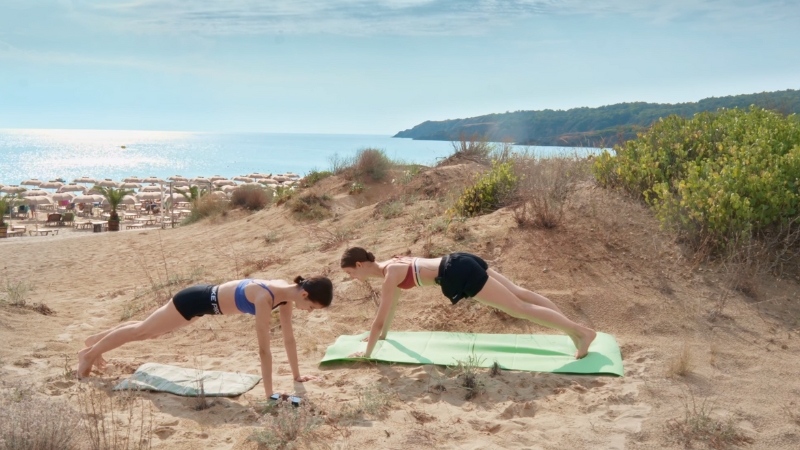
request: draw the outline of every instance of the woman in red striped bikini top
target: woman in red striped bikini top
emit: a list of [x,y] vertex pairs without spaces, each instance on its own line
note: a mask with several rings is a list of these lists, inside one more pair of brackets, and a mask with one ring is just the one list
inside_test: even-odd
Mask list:
[[354,247],[346,250],[341,259],[341,268],[353,278],[364,281],[368,278],[383,278],[380,305],[368,337],[366,350],[350,356],[370,356],[378,340],[385,340],[393,319],[401,290],[411,289],[416,286],[439,285],[443,294],[454,304],[466,297],[473,297],[479,302],[501,310],[515,317],[523,318],[538,324],[557,329],[570,336],[576,347],[575,358],[583,358],[589,352],[589,347],[596,336],[595,331],[572,321],[565,316],[554,303],[545,297],[516,285],[498,272],[490,268],[486,262],[478,256],[467,253],[453,253],[437,258],[419,258],[404,256],[396,256],[387,261],[377,262],[373,254],[360,247]]

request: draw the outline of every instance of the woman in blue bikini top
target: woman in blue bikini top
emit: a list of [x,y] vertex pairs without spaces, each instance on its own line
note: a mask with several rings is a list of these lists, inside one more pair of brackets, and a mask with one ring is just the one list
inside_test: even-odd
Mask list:
[[206,314],[250,314],[255,316],[263,383],[267,397],[273,395],[272,373],[272,357],[270,347],[270,332],[273,310],[279,308],[279,318],[288,361],[295,381],[302,382],[318,379],[314,376],[300,375],[295,341],[292,328],[292,302],[296,309],[308,311],[324,308],[330,305],[333,295],[331,281],[325,277],[313,277],[307,280],[299,276],[292,283],[282,280],[247,279],[230,281],[219,285],[202,284],[189,287],[180,291],[166,304],[154,312],[145,320],[122,323],[116,327],[91,336],[85,340],[86,347],[79,354],[78,377],[88,377],[93,365],[103,370],[105,363],[102,354],[128,342],[153,338],[188,325]]

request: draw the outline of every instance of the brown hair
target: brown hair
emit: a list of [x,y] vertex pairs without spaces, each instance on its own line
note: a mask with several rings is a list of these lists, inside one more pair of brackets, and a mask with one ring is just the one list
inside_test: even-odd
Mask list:
[[375,256],[363,248],[359,247],[351,247],[344,252],[341,259],[340,267],[343,268],[355,267],[357,262],[375,262]]
[[299,287],[307,292],[309,300],[324,307],[330,306],[333,296],[331,280],[323,276],[315,276],[305,280],[302,276],[298,276],[293,280]]

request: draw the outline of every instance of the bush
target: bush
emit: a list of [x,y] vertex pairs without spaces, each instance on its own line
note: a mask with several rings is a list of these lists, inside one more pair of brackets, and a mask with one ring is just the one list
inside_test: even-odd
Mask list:
[[300,196],[290,199],[286,204],[294,214],[296,218],[304,220],[321,220],[330,215],[330,207],[328,203],[330,197],[325,194],[320,196],[310,192]]
[[78,449],[80,443],[78,426],[80,422],[80,414],[61,401],[52,401],[34,398],[27,395],[7,396],[0,403],[0,445],[6,449],[26,449],[63,450]]
[[353,166],[353,178],[361,180],[370,179],[373,181],[381,181],[386,178],[393,166],[392,162],[386,155],[383,150],[367,148],[358,151],[355,158]]
[[457,214],[468,217],[489,213],[505,205],[512,199],[518,180],[513,168],[514,163],[510,161],[505,163],[493,162],[491,170],[481,175],[473,185],[466,188],[455,203],[453,209]]
[[584,159],[561,156],[548,158],[538,158],[528,153],[514,156],[514,167],[518,179],[517,196],[514,207],[514,217],[519,226],[532,226],[540,228],[553,228],[560,225],[569,199],[569,195],[574,187],[575,182],[583,178],[589,178],[588,171],[589,163]]
[[231,205],[253,211],[257,211],[263,209],[271,203],[274,194],[272,189],[255,186],[242,186],[231,193]]
[[228,211],[229,207],[228,203],[224,200],[218,199],[208,195],[202,195],[192,202],[191,207],[190,214],[183,220],[182,224],[187,225],[208,217],[212,217],[224,214]]
[[305,178],[305,187],[311,187],[321,180],[331,176],[335,173],[329,171],[322,171],[312,170]]
[[595,160],[593,172],[600,183],[610,187],[619,187],[641,197],[653,207],[662,223],[677,230],[697,247],[705,245],[716,251],[724,248],[729,241],[751,233],[768,232],[770,228],[784,226],[800,214],[800,120],[794,115],[788,117],[752,106],[749,111],[737,109],[698,114],[690,119],[673,116],[658,121],[645,133],[621,147],[615,147],[613,157],[607,150]]
[[490,154],[496,150],[496,146],[492,143],[488,141],[486,137],[475,134],[468,137],[463,133],[458,141],[452,141],[453,153],[448,157],[437,164],[441,166],[459,163],[464,160],[472,161],[481,164],[487,164],[490,159]]
[[289,449],[308,440],[313,438],[313,431],[323,423],[322,418],[315,414],[314,410],[308,403],[304,402],[298,407],[292,406],[289,402],[283,401],[271,409],[271,413],[262,420],[264,427],[254,432],[249,436],[249,440],[269,449]]

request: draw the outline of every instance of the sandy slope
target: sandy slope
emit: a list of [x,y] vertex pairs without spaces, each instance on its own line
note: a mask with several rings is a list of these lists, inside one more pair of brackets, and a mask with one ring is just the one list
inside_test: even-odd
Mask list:
[[[78,384],[67,376],[65,365],[73,367],[85,336],[128,318],[141,319],[182,286],[197,282],[215,282],[247,276],[283,278],[320,273],[329,275],[337,286],[334,304],[329,310],[294,314],[302,372],[322,375],[322,382],[293,384],[278,330],[273,337],[277,388],[336,403],[354,399],[359,388],[373,384],[396,391],[399,399],[383,418],[358,422],[345,433],[322,426],[320,444],[332,448],[531,448],[683,448],[667,424],[684,417],[686,401],[706,406],[715,418],[731,418],[740,431],[755,440],[750,448],[799,448],[800,426],[790,415],[800,415],[800,342],[797,280],[759,279],[754,299],[737,292],[729,294],[722,318],[708,315],[726,289],[725,276],[714,268],[692,265],[644,207],[586,183],[575,194],[563,227],[553,230],[519,230],[508,210],[468,220],[466,238],[456,241],[440,232],[428,237],[427,229],[438,220],[441,204],[424,196],[410,199],[401,216],[386,220],[376,213],[376,205],[391,189],[377,187],[363,198],[337,195],[336,217],[315,225],[296,222],[282,206],[250,215],[238,213],[174,230],[89,234],[60,239],[8,239],[0,243],[2,282],[24,280],[35,285],[28,302],[42,302],[57,312],[52,317],[5,305],[0,306],[0,339],[7,343],[0,354],[0,377],[5,387],[27,383],[40,395],[75,400]],[[376,308],[365,285],[349,280],[337,265],[345,243],[330,243],[327,231],[350,236],[349,243],[367,246],[381,258],[400,253],[472,251],[518,283],[551,298],[572,318],[614,335],[622,347],[626,376],[622,378],[505,372],[494,378],[485,375],[486,393],[468,402],[455,379],[447,379],[445,392],[431,390],[433,367],[361,363],[319,367],[317,362],[336,336],[366,331]],[[258,374],[259,366],[252,317],[206,317],[196,325],[152,341],[133,343],[107,354],[111,367],[96,379],[110,385],[147,361]],[[193,400],[164,394],[143,394],[154,410],[155,448],[255,449],[246,438],[259,421],[252,404],[264,396],[260,385],[240,398],[218,400],[211,409],[195,411]],[[411,290],[403,295],[394,330],[444,330],[501,333],[550,332],[468,301],[452,308],[435,288]],[[685,345],[689,347],[694,368],[686,377],[666,377],[668,367]],[[422,185],[442,197],[437,189],[470,168],[461,166],[431,175]],[[328,179],[321,189],[335,192],[346,183]],[[169,279],[177,283],[153,293],[151,288]]]

